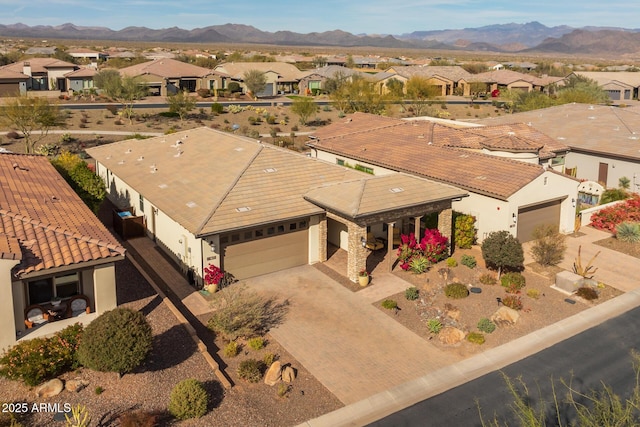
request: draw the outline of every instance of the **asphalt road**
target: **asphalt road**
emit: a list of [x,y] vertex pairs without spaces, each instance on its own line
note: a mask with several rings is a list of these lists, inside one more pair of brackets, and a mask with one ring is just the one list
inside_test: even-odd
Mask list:
[[[631,349],[640,349],[640,307],[626,313],[505,368],[501,371],[513,379],[520,376],[527,385],[533,402],[548,401],[547,426],[557,426],[550,378],[554,379],[557,396],[563,401],[568,390],[559,382],[560,377],[566,380],[572,379],[573,387],[585,393],[594,388],[600,389],[603,382],[624,399],[630,395],[636,380],[632,368]],[[382,419],[369,425],[376,427],[418,426],[423,427],[482,427],[476,400],[482,409],[483,419],[490,420],[497,416],[503,426],[519,426],[511,408],[514,399],[509,393],[500,372],[489,374]],[[575,415],[565,403],[561,408],[563,427]]]

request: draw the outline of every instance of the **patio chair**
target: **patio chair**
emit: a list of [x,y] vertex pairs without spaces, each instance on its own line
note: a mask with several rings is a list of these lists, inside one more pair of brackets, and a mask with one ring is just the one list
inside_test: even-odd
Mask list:
[[70,299],[67,303],[67,310],[66,317],[76,317],[84,315],[90,313],[90,303],[88,297],[81,295],[76,295]]
[[49,318],[47,311],[43,307],[39,305],[31,305],[25,309],[25,324],[28,329],[36,327],[47,322]]
[[367,239],[365,245],[365,247],[373,251],[375,251],[384,248],[384,242],[376,238],[375,237],[372,232],[368,232],[370,233],[367,233]]

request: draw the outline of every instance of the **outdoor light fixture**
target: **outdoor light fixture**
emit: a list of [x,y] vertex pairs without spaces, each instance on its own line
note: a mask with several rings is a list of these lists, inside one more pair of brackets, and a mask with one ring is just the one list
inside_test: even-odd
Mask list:
[[575,198],[572,198],[571,200],[572,204],[572,208],[573,206],[575,209],[576,205],[576,201]]
[[366,248],[366,244],[367,242],[365,238],[366,237],[361,237],[361,243],[363,248]]
[[513,223],[516,223],[517,222],[517,218],[515,213],[512,213],[512,217]]

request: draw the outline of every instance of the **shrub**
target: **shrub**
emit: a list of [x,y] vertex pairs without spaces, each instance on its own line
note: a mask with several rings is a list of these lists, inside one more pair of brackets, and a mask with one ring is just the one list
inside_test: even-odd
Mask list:
[[417,288],[412,286],[412,287],[407,288],[405,291],[405,298],[410,301],[418,300],[419,296],[419,291]]
[[96,395],[100,395],[104,392],[104,388],[100,386],[96,386],[94,390],[94,392]]
[[507,231],[497,231],[489,234],[482,244],[482,254],[485,262],[489,268],[496,269],[500,273],[502,269],[518,270],[522,269],[524,261],[524,255],[521,243]]
[[427,271],[430,265],[429,260],[424,256],[417,256],[412,258],[409,264],[409,270],[416,274],[421,274]]
[[248,342],[249,347],[253,349],[254,350],[259,350],[263,348],[264,348],[265,344],[264,339],[261,337],[257,337],[250,339]]
[[464,284],[460,283],[450,283],[445,288],[445,295],[449,298],[455,299],[459,299],[466,298],[469,294],[469,290]]
[[382,307],[389,310],[393,310],[397,309],[397,302],[388,298],[381,303]]
[[286,397],[288,393],[292,390],[292,386],[290,384],[280,383],[279,382],[277,389],[277,395],[282,398]]
[[436,229],[427,229],[419,243],[416,239],[414,234],[405,235],[401,235],[401,243],[396,254],[400,260],[400,267],[404,270],[409,270],[412,259],[425,256],[430,263],[435,263],[447,257],[448,239],[444,236]]
[[461,264],[466,266],[471,269],[475,268],[477,264],[477,261],[474,256],[464,254],[466,255],[462,255],[461,260]]
[[538,299],[540,295],[540,292],[536,289],[528,289],[527,292],[527,296],[528,296],[533,299]]
[[502,275],[500,280],[503,287],[510,288],[514,288],[519,290],[525,287],[526,281],[525,277],[521,274],[516,272],[510,272]]
[[481,284],[488,285],[495,285],[497,282],[496,278],[493,274],[489,273],[484,273],[479,277],[479,281]]
[[605,230],[614,233],[617,225],[625,221],[640,222],[640,195],[635,195],[623,202],[600,210],[591,216],[591,225],[595,228]]
[[11,131],[6,133],[6,137],[10,139],[19,139],[20,137],[20,136],[17,132],[13,131]]
[[475,332],[471,332],[467,335],[466,339],[470,342],[476,344],[481,345],[485,343],[485,338],[483,334],[481,333]]
[[129,411],[125,412],[117,418],[121,427],[155,427],[157,424],[157,416],[153,413],[141,410],[134,411]]
[[233,357],[237,356],[240,350],[240,349],[236,341],[231,341],[226,345],[224,349],[224,353],[226,357]]
[[113,115],[115,116],[117,114],[118,108],[116,105],[108,104],[110,105],[106,105],[105,108],[106,109]]
[[230,93],[234,93],[241,92],[242,90],[240,84],[236,82],[230,82],[227,89],[228,89]]
[[165,111],[167,112],[162,112],[158,113],[159,116],[169,118],[174,118],[179,117],[179,114],[177,112],[169,111]]
[[26,385],[34,386],[44,381],[55,377],[71,369],[77,368],[78,364],[76,355],[79,341],[83,332],[82,325],[76,324],[59,331],[52,338],[36,338],[18,343],[9,349],[0,359],[0,375],[12,380],[23,381]]
[[621,223],[616,226],[616,238],[621,241],[631,243],[640,243],[640,222],[632,222],[626,221]]
[[56,169],[79,196],[87,206],[88,206],[96,213],[102,202],[106,196],[106,188],[103,180],[90,169],[86,162],[81,159],[78,155],[67,152],[64,152],[51,162]]
[[211,112],[214,114],[222,114],[224,111],[224,106],[221,104],[216,102],[211,105]]
[[265,366],[271,366],[276,359],[277,361],[277,357],[275,354],[271,353],[266,353],[263,358],[263,362]]
[[515,310],[520,310],[524,307],[523,306],[522,302],[519,296],[513,295],[508,295],[504,297],[503,296],[502,301],[503,305],[507,307],[511,308]]
[[589,301],[597,299],[599,297],[597,292],[596,290],[589,286],[584,286],[579,288],[578,288],[576,292],[576,295],[584,299]]
[[470,248],[476,241],[476,230],[475,226],[476,218],[473,216],[454,212],[454,236],[455,245],[459,248],[466,249]]
[[211,92],[209,89],[203,88],[201,88],[197,90],[198,97],[199,96],[203,98],[207,98],[211,96]]
[[535,261],[539,264],[544,266],[557,265],[563,260],[566,249],[566,237],[558,232],[557,227],[550,225],[538,225],[533,232],[534,241],[531,249],[531,253]]
[[208,402],[208,396],[206,391],[201,383],[194,379],[185,379],[177,384],[172,390],[168,407],[169,412],[175,417],[181,420],[193,418],[198,418],[206,414]]
[[456,267],[458,264],[455,258],[451,257],[446,260],[446,265],[451,268]]
[[117,372],[121,374],[130,372],[137,367],[144,361],[152,346],[152,330],[144,315],[140,312],[125,308],[117,308],[102,314],[89,324],[84,333],[78,349],[78,359],[81,364],[93,370]]
[[487,318],[481,318],[478,323],[477,327],[481,332],[490,333],[494,332],[496,328],[496,324]]
[[613,202],[626,199],[629,195],[625,189],[621,188],[616,188],[614,189],[606,189],[602,194],[600,198],[600,205],[605,204]]
[[427,323],[427,327],[430,333],[435,334],[437,334],[442,330],[443,326],[439,319],[435,318],[431,318],[433,319],[428,319]]
[[256,383],[260,381],[262,377],[262,371],[264,367],[263,363],[255,359],[248,359],[241,362],[238,368],[237,373],[240,378],[252,383]]

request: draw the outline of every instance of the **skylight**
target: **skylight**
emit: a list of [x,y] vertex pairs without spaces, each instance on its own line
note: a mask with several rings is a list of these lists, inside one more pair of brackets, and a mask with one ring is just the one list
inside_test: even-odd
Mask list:
[[168,185],[164,183],[160,184],[159,183],[159,188],[164,189],[168,188]]
[[187,207],[192,208],[196,207],[198,205],[195,202],[191,201],[189,202],[187,202],[186,205]]
[[267,173],[273,173],[277,171],[277,169],[275,168],[268,168],[264,169],[264,172]]
[[251,211],[251,208],[247,206],[243,206],[245,207],[240,207],[236,208],[236,211],[239,212],[246,212]]
[[393,187],[395,188],[390,188],[389,191],[393,193],[399,193],[404,191],[404,189],[400,187]]

